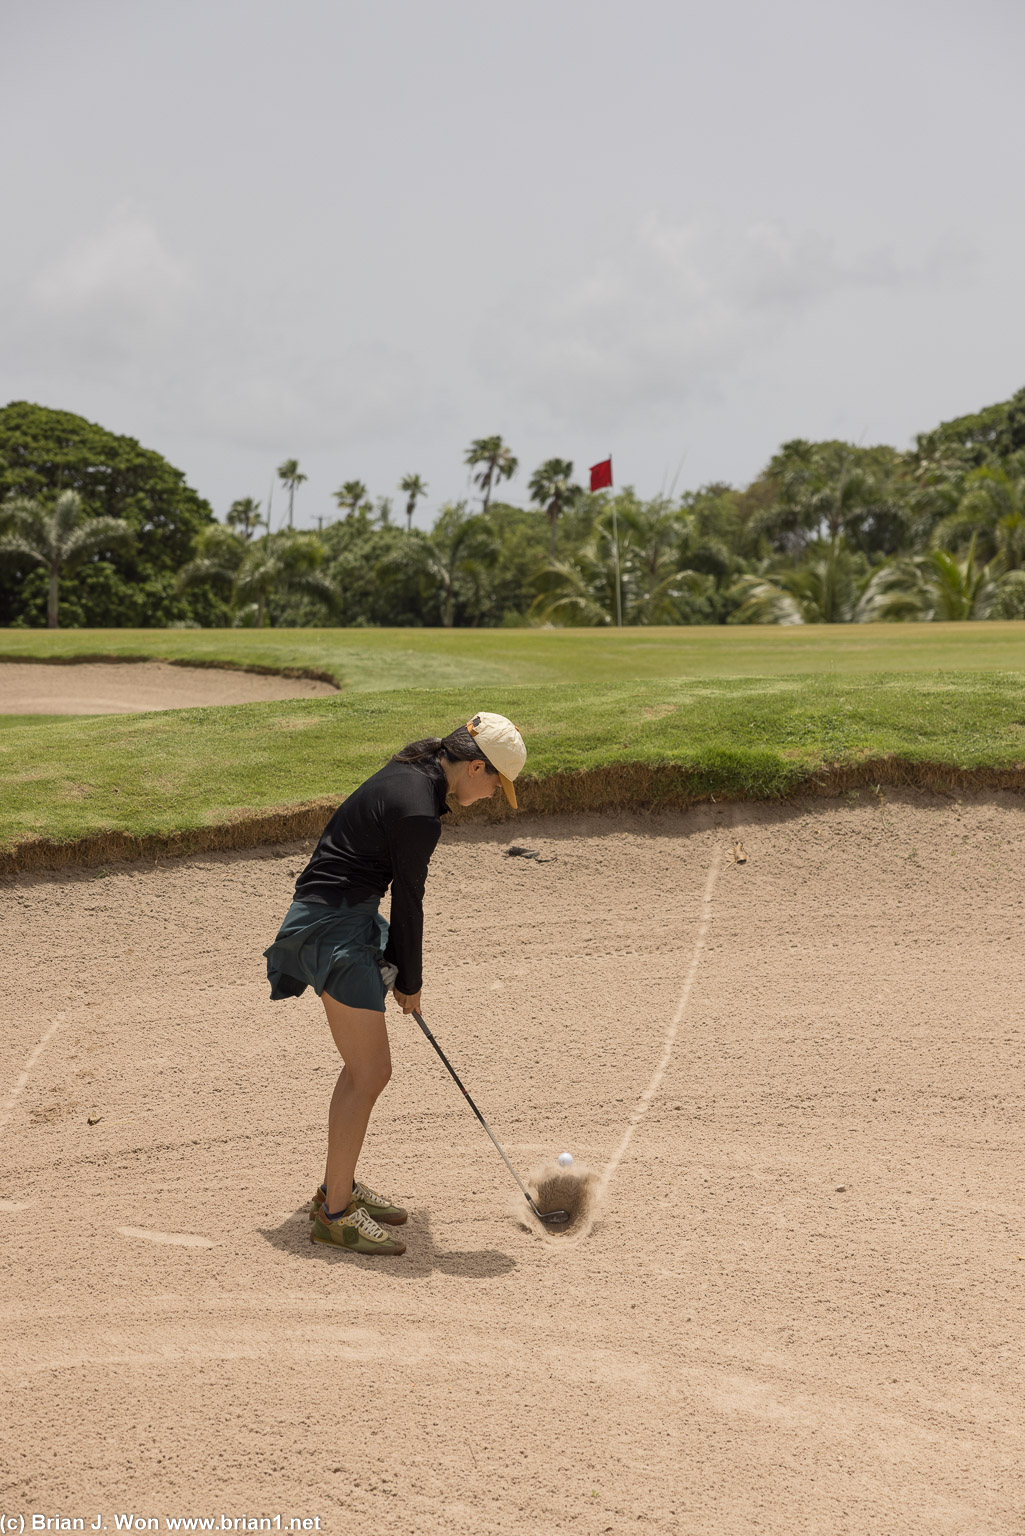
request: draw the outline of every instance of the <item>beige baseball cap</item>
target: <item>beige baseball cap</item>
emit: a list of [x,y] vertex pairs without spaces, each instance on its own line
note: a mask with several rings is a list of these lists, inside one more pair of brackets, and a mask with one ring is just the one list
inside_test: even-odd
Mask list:
[[505,717],[491,712],[480,712],[467,721],[467,730],[481,748],[482,754],[498,773],[506,799],[512,808],[517,808],[517,801],[513,782],[523,768],[526,757],[525,745],[517,727]]

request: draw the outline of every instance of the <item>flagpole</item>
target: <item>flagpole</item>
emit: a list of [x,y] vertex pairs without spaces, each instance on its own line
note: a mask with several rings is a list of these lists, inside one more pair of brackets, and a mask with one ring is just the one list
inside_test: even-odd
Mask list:
[[[622,627],[621,580],[620,573],[620,556],[618,538],[618,521],[616,508],[615,497],[613,497],[612,509],[613,517],[613,536],[616,586],[616,619],[617,627]],[[610,469],[610,487],[611,485],[611,465],[612,457],[611,452],[608,456]]]

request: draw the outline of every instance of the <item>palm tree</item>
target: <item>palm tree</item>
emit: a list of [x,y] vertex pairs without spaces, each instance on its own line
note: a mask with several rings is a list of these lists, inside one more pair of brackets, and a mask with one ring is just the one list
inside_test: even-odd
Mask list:
[[412,571],[440,590],[442,623],[446,627],[454,627],[457,596],[460,590],[471,589],[471,606],[475,606],[474,622],[481,616],[483,590],[489,564],[493,561],[497,546],[493,532],[481,514],[468,514],[465,503],[444,506],[431,532],[403,542],[396,551],[381,562],[379,569],[383,575]]
[[[540,591],[531,608],[531,614],[545,622],[605,625],[618,620],[635,625],[713,621],[724,602],[718,583],[733,571],[735,563],[720,541],[703,537],[694,518],[681,512],[660,497],[645,505],[628,490],[604,505],[586,540],[565,559],[551,558],[539,573]],[[617,581],[621,598],[617,604]]]
[[1010,571],[1000,580],[995,601],[988,617],[995,619],[1025,619],[1025,570],[1019,568]]
[[134,541],[134,532],[122,519],[105,516],[82,520],[82,499],[78,492],[69,490],[59,494],[52,511],[27,498],[14,498],[0,508],[0,555],[11,560],[27,559],[43,565],[49,574],[47,613],[48,628],[59,628],[59,582],[62,574],[77,567],[90,557],[104,551],[130,548]]
[[866,557],[851,547],[841,535],[811,547],[805,559],[798,565],[784,566],[767,564],[759,571],[742,574],[733,584],[729,593],[736,605],[728,622],[740,624],[850,623],[859,615],[859,600],[868,580],[869,568]]
[[288,525],[291,530],[293,526],[293,508],[295,488],[306,481],[307,476],[299,470],[298,460],[293,458],[285,461],[278,467],[277,474],[289,491],[289,512]]
[[357,478],[344,483],[334,494],[334,498],[340,509],[348,508],[347,516],[353,516],[367,500],[368,496],[367,486]]
[[911,487],[907,494],[908,533],[911,545],[918,548],[927,543],[937,525],[955,513],[964,494],[967,471],[963,458],[941,455],[930,457],[919,457],[912,470]]
[[804,622],[800,607],[793,595],[767,575],[750,572],[739,576],[730,589],[730,596],[736,605],[727,622],[733,624],[799,625]]
[[536,470],[529,483],[530,499],[544,509],[550,525],[550,557],[554,559],[557,522],[562,513],[575,503],[582,493],[580,487],[572,482],[573,465],[571,461],[553,458],[546,461]]
[[866,587],[856,616],[861,622],[934,621],[959,621],[989,618],[1001,594],[1001,588],[1013,578],[1006,578],[1000,557],[984,565],[976,559],[976,537],[974,533],[962,558],[944,550],[934,549],[923,555],[897,558],[888,562],[875,573]]
[[817,444],[798,439],[785,444],[770,465],[779,485],[778,497],[751,519],[750,532],[755,537],[764,533],[777,549],[799,557],[810,544],[826,539],[833,541],[842,535],[852,543],[864,534],[870,546],[894,547],[896,530],[904,531],[904,520],[884,480],[885,468],[873,473],[868,455],[878,457],[878,450],[860,450],[841,442]]
[[412,522],[417,500],[428,495],[428,486],[419,474],[412,473],[404,476],[400,482],[399,489],[407,494],[406,512],[407,522],[407,532],[412,530]]
[[950,549],[960,547],[972,536],[977,537],[981,554],[989,558],[1000,552],[1009,568],[1019,568],[1023,562],[1023,525],[1025,521],[1025,452],[1018,452],[999,464],[985,466],[974,471],[965,479],[963,492],[955,510],[937,524],[933,533],[933,546]]
[[[717,520],[692,509],[681,513],[679,521],[680,534],[676,555],[679,571],[697,573],[707,579],[702,596],[703,614],[699,620],[689,616],[688,621],[725,623],[732,606],[727,592],[738,571],[743,568],[743,562],[727,541],[713,530],[722,525]],[[694,614],[694,606],[691,602],[690,613]]]
[[544,623],[607,626],[618,620],[616,588],[619,577],[623,624],[632,625],[691,622],[696,611],[703,623],[715,583],[711,576],[688,568],[679,568],[674,557],[660,556],[654,573],[649,563],[650,549],[633,545],[628,537],[621,549],[621,568],[617,570],[614,539],[609,521],[597,525],[589,538],[566,560],[550,560],[540,573],[541,591],[531,606],[530,614]]
[[609,624],[616,605],[615,589],[616,573],[611,547],[596,532],[577,549],[571,559],[561,560],[551,559],[538,575],[542,589],[531,605],[530,615],[542,623],[563,625],[604,626]]
[[[730,566],[729,555],[716,541],[699,539],[690,521],[660,498],[649,503],[625,507],[618,516],[631,624],[648,624],[692,622],[696,599],[703,599],[702,608],[715,588],[717,577]],[[606,511],[600,521],[607,524],[610,516]]]
[[273,541],[264,540],[251,547],[235,578],[234,596],[239,605],[254,604],[256,627],[263,627],[268,603],[274,596],[305,596],[317,600],[330,610],[337,602],[333,587],[318,571],[325,558],[325,549],[315,535],[298,533]]
[[243,539],[249,541],[261,525],[260,510],[260,503],[248,496],[233,502],[225,518],[227,526],[238,531]]
[[464,463],[472,468],[480,465],[478,473],[472,477],[473,482],[484,491],[482,511],[487,512],[494,483],[503,479],[511,479],[518,467],[518,462],[500,435],[496,435],[474,440],[465,454]]
[[179,572],[179,584],[184,587],[209,582],[227,588],[238,619],[248,606],[254,613],[256,628],[265,627],[269,600],[282,596],[309,596],[333,608],[337,598],[331,585],[319,572],[326,550],[314,534],[290,531],[252,543],[221,525],[214,525],[204,530],[197,539],[197,556]]

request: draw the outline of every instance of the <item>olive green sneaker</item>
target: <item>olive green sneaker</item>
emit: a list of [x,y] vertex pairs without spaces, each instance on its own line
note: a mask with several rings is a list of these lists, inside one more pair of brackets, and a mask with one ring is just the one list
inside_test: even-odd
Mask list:
[[370,1217],[363,1205],[353,1202],[346,1211],[329,1220],[321,1209],[317,1214],[311,1233],[311,1242],[337,1246],[346,1250],[365,1254],[400,1255],[406,1251],[406,1246],[400,1239],[391,1237]]
[[[362,1205],[373,1219],[379,1223],[395,1226],[405,1224],[408,1219],[408,1214],[406,1210],[373,1191],[360,1181],[355,1181],[353,1197],[358,1204]],[[311,1221],[315,1220],[325,1200],[325,1193],[322,1186],[316,1190],[310,1204],[309,1217]]]

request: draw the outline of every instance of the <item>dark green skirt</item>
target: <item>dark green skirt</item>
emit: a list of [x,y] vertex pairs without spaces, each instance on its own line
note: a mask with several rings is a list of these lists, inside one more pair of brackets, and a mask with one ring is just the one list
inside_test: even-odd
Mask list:
[[380,965],[388,936],[388,922],[378,913],[379,898],[371,898],[359,903],[336,908],[317,903],[294,900],[272,945],[264,952],[272,1001],[301,995],[309,985],[319,995],[326,991],[329,996],[350,1007],[384,1012],[386,991]]

